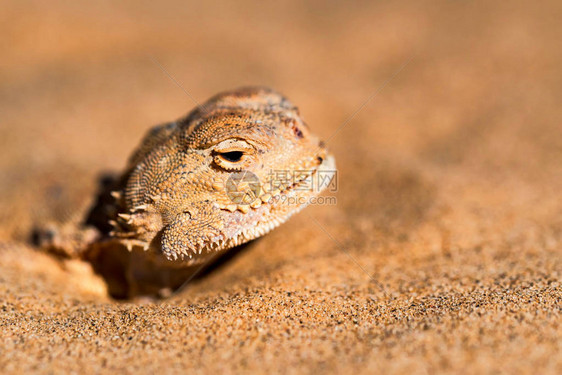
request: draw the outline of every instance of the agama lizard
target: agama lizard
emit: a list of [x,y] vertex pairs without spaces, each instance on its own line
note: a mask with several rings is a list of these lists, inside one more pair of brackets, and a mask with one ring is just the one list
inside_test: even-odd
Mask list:
[[[36,237],[42,247],[66,256],[95,260],[99,269],[109,260],[107,253],[123,254],[123,248],[136,255],[136,261],[128,263],[128,283],[138,283],[140,279],[154,279],[146,275],[166,269],[183,269],[205,262],[210,256],[260,237],[284,222],[303,207],[323,189],[317,178],[319,173],[334,173],[335,161],[320,140],[311,133],[295,106],[279,93],[267,88],[242,88],[215,96],[180,120],[157,126],[150,130],[132,155],[124,172],[103,187],[94,206],[87,214],[83,225],[73,231],[50,229],[47,234],[39,227]],[[137,290],[126,295],[144,293]]]

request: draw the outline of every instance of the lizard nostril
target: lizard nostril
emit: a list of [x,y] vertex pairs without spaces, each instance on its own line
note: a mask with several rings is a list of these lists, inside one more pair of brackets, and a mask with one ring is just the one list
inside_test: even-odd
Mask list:
[[294,133],[297,138],[302,139],[304,136],[302,132],[299,128],[294,122],[292,125],[293,134]]

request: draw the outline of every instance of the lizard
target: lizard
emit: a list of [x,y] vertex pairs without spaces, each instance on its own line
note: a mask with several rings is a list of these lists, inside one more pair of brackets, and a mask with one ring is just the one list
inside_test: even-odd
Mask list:
[[[136,261],[124,261],[130,269],[127,283],[139,283],[139,279],[152,279],[159,272],[167,276],[159,284],[170,282],[169,274],[162,270],[185,270],[204,263],[212,256],[262,236],[281,224],[301,209],[327,185],[315,177],[322,173],[329,176],[335,172],[335,160],[321,140],[311,132],[295,105],[277,91],[263,87],[245,87],[216,95],[180,119],[151,128],[131,156],[121,175],[105,180],[91,208],[80,225],[36,230],[37,243],[44,249],[68,257],[96,261],[99,269],[112,255],[124,257],[130,252]],[[135,292],[127,291],[126,296],[144,293],[140,289]]]

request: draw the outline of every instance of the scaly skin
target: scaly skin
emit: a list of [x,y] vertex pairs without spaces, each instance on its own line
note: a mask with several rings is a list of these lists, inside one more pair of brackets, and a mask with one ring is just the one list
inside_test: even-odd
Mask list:
[[[88,222],[98,229],[100,234],[95,240],[98,244],[118,241],[129,249],[146,254],[158,263],[190,266],[204,262],[210,254],[229,249],[261,236],[287,220],[290,216],[305,206],[309,199],[321,191],[317,186],[308,187],[318,171],[334,171],[334,160],[317,137],[313,135],[300,116],[297,108],[279,93],[265,88],[244,88],[217,95],[183,119],[155,127],[149,132],[131,158],[124,174],[99,197],[97,207],[92,210]],[[72,254],[77,251],[65,251]]]

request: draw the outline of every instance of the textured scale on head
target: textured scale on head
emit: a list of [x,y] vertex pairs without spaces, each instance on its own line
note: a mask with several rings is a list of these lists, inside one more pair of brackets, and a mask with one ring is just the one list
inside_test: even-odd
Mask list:
[[189,265],[203,262],[209,254],[236,246],[261,236],[285,221],[294,213],[306,205],[309,199],[320,192],[317,187],[304,189],[320,171],[334,171],[334,160],[317,137],[312,134],[300,116],[297,108],[279,93],[267,88],[243,88],[215,96],[181,120],[155,127],[147,135],[131,158],[118,190],[113,193],[119,213],[112,221],[114,229],[110,234],[129,247],[138,246],[157,256],[163,255],[169,260]]

